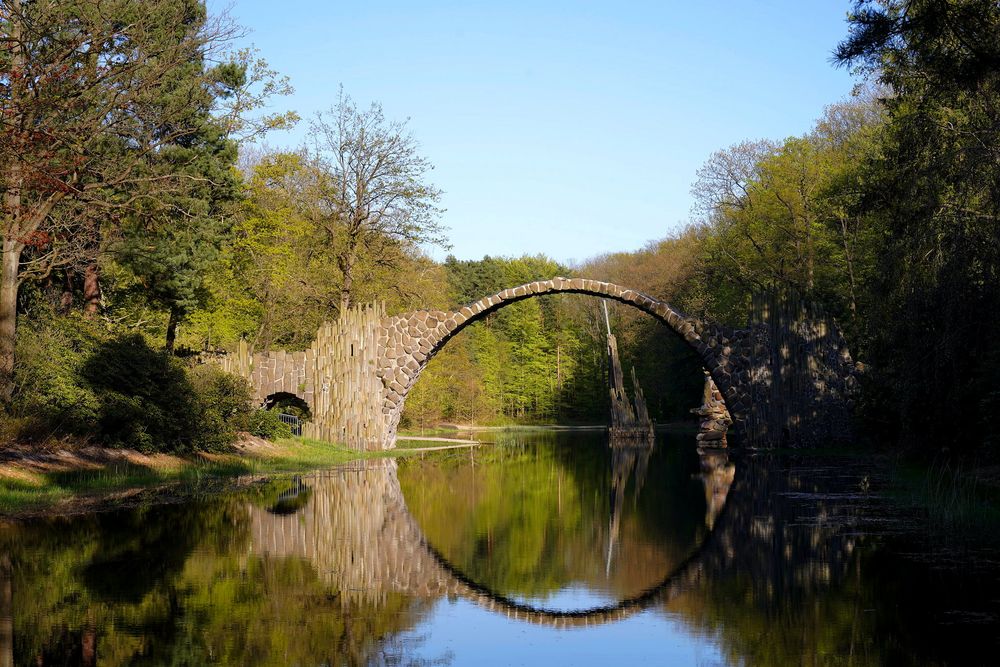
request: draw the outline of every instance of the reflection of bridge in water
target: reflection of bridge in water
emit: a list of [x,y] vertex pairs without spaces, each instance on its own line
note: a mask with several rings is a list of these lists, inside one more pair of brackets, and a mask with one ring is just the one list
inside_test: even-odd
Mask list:
[[[594,625],[621,620],[650,607],[668,601],[693,586],[733,550],[717,530],[669,575],[646,591],[610,605],[575,611],[550,610],[523,604],[471,580],[430,545],[407,507],[398,481],[395,461],[385,459],[364,462],[348,469],[332,471],[309,477],[307,483],[313,497],[295,514],[277,514],[259,507],[250,507],[253,552],[263,557],[298,557],[308,560],[324,580],[341,593],[342,599],[383,600],[391,592],[424,598],[461,597],[509,618],[558,628]],[[648,461],[649,449],[644,453],[633,447],[620,450],[615,478],[624,493],[624,484],[637,462]],[[612,524],[621,510],[621,498],[612,508]]]

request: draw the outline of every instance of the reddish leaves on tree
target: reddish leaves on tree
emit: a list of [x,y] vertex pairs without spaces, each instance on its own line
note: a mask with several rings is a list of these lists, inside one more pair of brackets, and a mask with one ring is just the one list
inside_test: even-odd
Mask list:
[[49,246],[52,241],[52,237],[48,232],[36,230],[19,239],[18,240],[25,245],[37,249],[42,249]]

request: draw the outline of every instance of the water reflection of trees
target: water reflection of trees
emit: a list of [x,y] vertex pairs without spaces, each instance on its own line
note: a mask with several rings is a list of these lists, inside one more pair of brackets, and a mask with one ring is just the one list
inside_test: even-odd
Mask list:
[[[837,496],[846,489],[817,484],[817,466],[763,456],[744,458],[733,485],[723,494],[729,498],[712,534],[713,547],[707,550],[701,566],[707,571],[686,593],[664,604],[664,609],[683,618],[688,624],[715,637],[725,649],[731,663],[760,665],[815,664],[883,665],[887,641],[876,634],[871,612],[876,605],[871,581],[861,577],[858,533],[853,528],[860,506]],[[711,451],[701,459],[707,497],[716,496],[732,476],[725,452]],[[847,476],[839,484],[848,486],[857,482]]]
[[[483,587],[507,596],[540,600],[569,587],[582,586],[611,601],[631,597],[657,584],[690,553],[706,532],[700,522],[700,493],[679,461],[682,452],[667,448],[645,459],[656,485],[634,492],[646,475],[635,475],[641,449],[619,449],[613,456],[603,435],[573,435],[573,439],[539,444],[537,433],[521,444],[513,433],[496,446],[478,449],[473,456],[464,452],[401,462],[400,481],[407,505],[430,544],[460,572]],[[608,547],[614,542],[613,566],[608,567]]]
[[[647,453],[572,446],[507,446],[408,460],[398,474],[392,462],[371,463],[214,501],[0,529],[0,663],[193,664],[327,663],[358,664],[393,660],[411,651],[411,632],[437,598],[464,594],[482,604],[493,592],[538,598],[571,582],[599,587],[617,600],[637,594],[684,562],[677,576],[649,596],[640,595],[627,613],[651,609],[665,612],[721,643],[733,664],[779,665],[803,662],[869,664],[916,661],[916,656],[899,643],[901,619],[887,617],[877,599],[880,584],[865,576],[859,540],[852,526],[859,508],[829,479],[817,483],[817,465],[764,457],[742,458],[736,470],[724,451],[702,452],[700,481],[690,479],[696,465],[692,445],[670,441]],[[606,548],[616,522],[619,532],[612,577],[606,576]],[[848,491],[857,480],[841,475]],[[503,570],[516,568],[523,581]]]
[[[72,520],[3,527],[0,550],[0,643],[0,664],[232,664],[366,664],[383,659],[386,639],[416,624],[424,607],[407,595],[396,593],[369,600],[341,587],[345,582],[324,575],[308,558],[274,556],[253,543],[253,516],[260,508],[240,497],[178,507],[166,506]],[[355,504],[343,512],[362,512]],[[11,634],[2,632],[9,621]]]

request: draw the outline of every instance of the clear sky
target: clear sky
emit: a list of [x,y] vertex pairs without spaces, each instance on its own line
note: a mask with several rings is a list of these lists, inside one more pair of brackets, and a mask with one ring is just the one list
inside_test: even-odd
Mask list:
[[[712,152],[745,139],[779,138],[806,133],[825,105],[849,95],[853,82],[849,73],[830,64],[831,52],[845,34],[848,0],[779,0],[695,2],[519,2],[440,2],[305,0],[209,0],[213,10],[228,6],[232,18],[252,31],[244,41],[255,44],[274,68],[290,77],[297,93],[278,102],[307,118],[334,103],[339,85],[361,105],[380,100],[388,118],[405,119],[435,169],[430,180],[443,191],[444,223],[458,258],[545,253],[561,261],[580,260],[605,252],[636,249],[677,229],[689,220],[695,172]],[[295,147],[304,140],[305,119],[295,131],[272,134],[266,142],[274,147]]]

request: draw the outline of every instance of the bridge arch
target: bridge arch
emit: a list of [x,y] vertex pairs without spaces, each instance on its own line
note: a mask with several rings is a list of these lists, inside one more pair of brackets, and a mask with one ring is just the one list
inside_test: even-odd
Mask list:
[[382,411],[387,423],[387,434],[390,440],[394,438],[407,396],[428,362],[455,335],[471,324],[512,303],[545,294],[574,293],[610,299],[632,306],[656,318],[686,342],[698,355],[723,395],[737,430],[745,421],[749,405],[750,347],[748,332],[729,329],[718,324],[685,315],[668,304],[640,292],[611,283],[587,279],[557,277],[550,280],[535,281],[488,296],[454,311],[421,310],[386,318],[379,341],[380,356],[377,361],[376,374],[382,381],[384,392]]
[[294,415],[304,419],[310,419],[312,416],[312,408],[309,404],[300,394],[301,392],[296,393],[285,391],[277,391],[266,396],[263,401],[262,407],[267,410],[278,408],[284,412],[301,413]]

